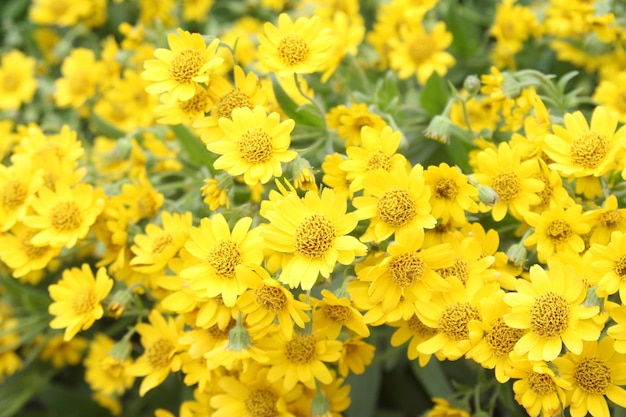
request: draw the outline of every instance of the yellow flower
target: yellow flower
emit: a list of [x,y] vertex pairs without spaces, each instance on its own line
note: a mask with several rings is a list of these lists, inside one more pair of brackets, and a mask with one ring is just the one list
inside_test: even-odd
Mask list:
[[[208,206],[211,211],[214,211],[220,207],[230,208],[230,201],[228,189],[226,187],[229,182],[230,176],[226,176],[226,180],[212,178],[208,178],[204,180],[205,185],[202,186],[201,190],[203,198],[203,202]],[[232,182],[230,184],[232,187]]]
[[182,18],[186,21],[194,21],[202,23],[204,22],[209,11],[214,4],[215,0],[183,0],[182,5]]
[[357,210],[356,212],[360,220],[370,219],[370,223],[366,231],[360,239],[365,242],[380,242],[395,234],[396,239],[402,234],[415,235],[425,229],[433,228],[436,224],[436,220],[431,213],[430,198],[430,188],[425,185],[422,165],[417,164],[409,171],[403,166],[389,172],[381,170],[370,172],[365,182],[364,195],[354,198],[353,204]]
[[37,87],[37,81],[34,76],[35,66],[35,58],[28,57],[18,50],[12,50],[2,56],[0,66],[0,110],[19,109],[22,104],[31,102]]
[[224,169],[233,176],[243,175],[245,183],[252,186],[259,182],[266,184],[273,176],[278,177],[282,175],[281,163],[293,160],[297,155],[296,151],[289,150],[291,139],[290,134],[296,123],[291,119],[281,122],[279,113],[272,113],[268,115],[263,107],[257,106],[254,110],[244,107],[233,110],[232,119],[222,118],[218,122],[225,136],[221,139],[213,141],[206,145],[210,151],[221,155],[214,163],[215,169]]
[[70,188],[64,184],[57,184],[55,192],[44,186],[40,191],[37,198],[32,203],[34,214],[25,217],[24,221],[25,225],[38,231],[31,240],[32,245],[39,246],[65,247],[70,248],[75,246],[79,239],[86,237],[97,218],[103,210],[105,203],[103,192],[99,189],[94,190],[89,184],[82,183]]
[[97,85],[101,78],[103,72],[103,68],[100,63],[96,62],[95,56],[92,50],[84,48],[75,48],[63,62],[61,68],[62,77],[57,79],[55,83],[56,90],[54,94],[55,101],[58,106],[63,107],[70,106],[76,109],[80,107],[89,99],[95,95]]
[[346,159],[338,153],[326,154],[324,161],[321,166],[323,172],[322,183],[333,189],[337,195],[344,196],[349,199],[352,197],[352,192],[350,192],[348,187],[350,183],[347,179],[347,172],[340,168],[341,165]]
[[[343,10],[336,10],[324,19],[324,24],[330,28],[334,37],[341,40],[334,43],[332,48],[329,52],[327,59],[323,62],[319,70],[323,72],[321,80],[324,84],[329,79],[337,68],[347,55],[357,55],[359,44],[363,41],[365,30],[363,19],[357,9],[354,13],[348,14]],[[355,1],[358,7],[358,2]]]
[[425,84],[429,77],[435,72],[442,76],[446,74],[448,69],[457,61],[450,53],[443,51],[452,44],[453,37],[451,33],[446,31],[446,26],[444,22],[438,22],[428,33],[421,24],[400,27],[399,38],[393,38],[389,40],[390,49],[389,54],[390,66],[402,80],[408,78],[414,74],[420,84]]
[[626,91],[624,87],[626,84],[626,71],[620,71],[612,77],[601,79],[593,95],[593,100],[611,111],[617,111],[619,122],[624,123],[626,122],[626,104],[623,100],[624,95],[626,95]]
[[122,191],[120,198],[127,208],[129,221],[132,225],[136,223],[141,219],[153,217],[157,214],[165,199],[164,195],[154,189],[148,177],[144,167],[142,167],[132,183],[124,183],[122,186]]
[[612,233],[610,241],[607,245],[597,244],[593,244],[590,249],[593,256],[592,261],[593,269],[599,278],[598,284],[598,296],[605,297],[618,292],[623,304],[626,300],[626,234],[618,231]]
[[524,240],[524,245],[528,247],[536,246],[538,257],[541,262],[546,262],[549,257],[554,253],[582,253],[585,248],[585,243],[582,236],[589,232],[591,228],[591,223],[590,218],[582,213],[582,206],[575,204],[567,208],[561,207],[551,201],[549,209],[542,212],[541,214],[530,212],[524,216],[528,225],[534,228],[534,232]]
[[0,384],[4,381],[5,377],[12,375],[22,367],[23,363],[22,359],[18,352],[21,346],[20,339],[22,334],[17,327],[19,323],[17,319],[14,319],[10,313],[10,309],[5,303],[0,303],[0,342],[3,348],[0,354]]
[[515,394],[515,400],[524,407],[530,417],[537,417],[540,415],[547,417],[553,417],[562,413],[563,408],[566,403],[566,391],[571,388],[570,383],[559,376],[543,361],[533,362],[517,360],[513,362],[514,368],[509,370],[508,374],[512,378],[517,380],[513,383],[513,390]]
[[544,188],[544,183],[536,178],[539,170],[537,159],[529,159],[522,162],[520,148],[511,148],[507,142],[502,142],[496,150],[489,148],[482,151],[476,156],[476,172],[472,175],[480,184],[489,186],[497,193],[498,199],[493,206],[491,211],[493,219],[497,221],[501,221],[510,209],[512,216],[519,217],[529,212],[530,206],[539,204],[541,200],[537,194]]
[[294,74],[306,74],[315,72],[328,60],[330,49],[336,41],[329,28],[322,28],[321,18],[317,15],[311,18],[301,17],[294,22],[287,13],[280,13],[278,20],[278,27],[268,22],[264,24],[265,34],[259,34],[259,48],[260,60],[268,70],[274,72],[279,76],[286,76]]
[[81,361],[84,351],[88,344],[88,340],[81,337],[75,337],[70,340],[65,340],[63,335],[56,335],[44,341],[45,344],[41,353],[41,359],[45,361],[50,361],[54,368],[61,369],[67,366],[75,366]]
[[593,113],[589,125],[582,112],[566,113],[564,117],[565,127],[554,125],[553,130],[554,134],[548,134],[545,138],[543,151],[552,159],[553,163],[549,164],[550,168],[558,171],[564,176],[582,177],[589,176],[600,177],[615,168],[615,157],[623,142],[626,134],[626,128],[620,128],[617,132],[618,117],[617,113],[603,106],[597,106]]
[[620,407],[626,407],[626,390],[620,386],[626,385],[626,369],[624,365],[626,355],[614,352],[614,340],[609,337],[604,337],[599,342],[595,340],[587,342],[579,353],[569,352],[563,356],[553,360],[562,378],[571,383],[572,388],[568,395],[570,404],[569,408],[570,414],[574,417],[582,417],[588,413],[595,417],[610,417],[607,398]]
[[166,320],[161,313],[153,309],[148,317],[149,323],[140,323],[135,326],[137,332],[141,337],[141,343],[145,350],[143,354],[131,365],[126,369],[129,375],[144,377],[139,388],[139,394],[142,398],[148,391],[158,386],[164,381],[171,371],[177,372],[181,369],[182,361],[180,353],[182,349],[179,341],[184,323],[184,316],[178,316],[174,319],[170,317]]
[[257,229],[249,230],[252,223],[251,217],[245,217],[238,220],[231,231],[223,215],[218,213],[210,219],[206,218],[202,219],[199,227],[192,227],[185,249],[200,262],[182,269],[179,273],[182,278],[190,280],[189,287],[195,291],[199,291],[206,297],[216,297],[220,294],[227,308],[234,306],[238,296],[242,294],[247,288],[246,284],[238,278],[242,269],[249,269],[254,265],[259,265],[263,259],[263,255],[260,249],[264,243]]
[[33,23],[40,25],[57,25],[63,27],[75,26],[80,20],[88,15],[90,11],[90,5],[88,1],[81,2],[77,2],[70,0],[34,0],[29,11],[29,16]]
[[12,228],[10,232],[0,236],[0,258],[8,267],[12,269],[12,276],[16,278],[23,277],[33,271],[39,271],[47,267],[51,262],[60,252],[62,248],[53,248],[47,245],[39,246],[34,246],[31,242],[32,237],[37,234],[38,230],[27,227],[19,223]]
[[[93,339],[89,346],[89,351],[83,362],[85,369],[85,380],[93,390],[108,396],[117,395],[118,397],[132,387],[135,377],[127,373],[127,368],[133,363],[128,356],[131,351],[131,347],[130,343],[123,345],[117,345],[113,340],[103,333],[97,333]],[[128,355],[119,357],[117,355],[117,350],[126,351]]]
[[341,331],[344,327],[362,337],[368,337],[370,332],[360,312],[354,307],[349,299],[344,297],[338,297],[326,288],[321,291],[323,299],[319,300],[313,297],[311,299],[311,305],[313,308],[313,330],[317,335],[331,339],[337,339]]
[[28,213],[31,205],[36,198],[36,193],[44,183],[41,173],[31,162],[30,158],[22,156],[15,156],[11,159],[13,163],[8,166],[0,163],[0,230],[5,231],[9,230],[19,221],[23,221]]
[[346,377],[350,373],[355,375],[359,375],[365,372],[366,367],[370,365],[374,359],[376,347],[363,341],[361,337],[354,337],[342,341],[343,346],[342,349],[341,356],[338,362],[338,369],[341,376]]
[[565,264],[553,257],[548,263],[549,269],[545,270],[539,265],[533,265],[530,269],[530,280],[517,279],[516,292],[507,293],[503,299],[511,308],[511,312],[503,316],[505,324],[513,328],[530,330],[515,344],[514,353],[519,356],[528,355],[529,361],[551,361],[558,357],[564,344],[572,353],[581,354],[584,340],[597,340],[603,324],[593,320],[599,311],[597,306],[588,307],[583,304],[587,292],[582,280],[571,265]]
[[424,173],[425,183],[431,190],[431,194],[430,203],[432,207],[432,213],[435,218],[440,219],[444,223],[452,222],[457,225],[462,225],[468,222],[465,215],[465,211],[471,212],[475,213],[478,209],[476,202],[478,195],[478,191],[475,186],[470,185],[466,176],[456,167],[450,167],[447,163],[442,163],[438,166],[429,166]]
[[47,287],[53,302],[49,307],[49,311],[54,317],[49,326],[55,329],[65,329],[64,340],[69,342],[79,331],[89,329],[94,322],[103,316],[104,310],[101,303],[111,290],[114,282],[107,274],[105,268],[99,268],[95,278],[89,264],[83,264],[81,268],[73,268],[64,270],[60,281]]
[[328,127],[336,129],[340,138],[346,140],[345,147],[361,146],[361,130],[365,125],[374,129],[379,134],[387,124],[381,116],[371,112],[365,103],[353,103],[349,108],[344,105],[337,106],[330,109],[326,116]]
[[592,210],[586,212],[593,224],[589,241],[590,246],[596,243],[605,245],[609,243],[611,235],[615,230],[626,234],[626,209],[618,207],[618,201],[616,195],[612,194],[605,199],[604,207]]
[[151,59],[145,62],[142,78],[154,82],[145,89],[149,94],[157,94],[168,93],[167,102],[172,103],[190,100],[196,93],[196,83],[209,83],[210,71],[222,63],[222,58],[216,57],[215,53],[219,44],[219,39],[215,39],[207,46],[202,36],[197,33],[191,33],[178,28],[176,34],[172,33],[168,34],[168,41],[169,49],[157,48],[154,52],[155,59]]
[[397,327],[390,340],[391,346],[399,346],[410,340],[407,350],[407,355],[410,360],[414,360],[417,358],[421,367],[425,367],[433,354],[423,354],[418,348],[420,344],[432,338],[438,333],[437,329],[426,326],[415,313],[407,320],[396,321],[388,324],[393,327]]
[[435,397],[432,400],[435,404],[434,408],[427,413],[424,417],[470,417],[470,414],[465,410],[452,407],[448,401],[442,398]]
[[304,290],[312,289],[320,274],[325,278],[329,278],[337,262],[344,265],[350,265],[356,257],[366,254],[366,246],[353,237],[348,235],[356,226],[358,221],[355,213],[346,213],[347,203],[346,198],[337,196],[332,189],[324,188],[320,194],[310,190],[300,199],[295,192],[286,193],[282,199],[275,202],[273,206],[266,202],[261,208],[261,215],[269,221],[269,225],[263,226],[262,232],[267,248],[283,254],[282,271],[278,279],[292,288],[300,286]]
[[490,34],[495,38],[496,42],[495,50],[492,56],[498,57],[494,61],[498,67],[515,67],[514,55],[523,49],[524,43],[531,35],[537,36],[541,34],[541,27],[537,21],[531,8],[521,5],[515,4],[515,0],[506,0],[497,6],[494,22],[490,29]]

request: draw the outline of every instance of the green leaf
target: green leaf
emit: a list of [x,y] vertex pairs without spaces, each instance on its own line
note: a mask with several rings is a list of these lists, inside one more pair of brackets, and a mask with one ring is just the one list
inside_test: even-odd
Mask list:
[[431,398],[436,397],[447,398],[453,395],[454,391],[449,381],[448,377],[445,373],[439,361],[436,360],[433,357],[425,367],[420,367],[418,360],[411,361],[411,369],[425,391],[429,394]]
[[377,82],[375,93],[376,101],[380,109],[387,112],[391,109],[395,108],[398,104],[400,93],[397,82],[397,77],[393,71],[387,71],[384,77]]
[[469,151],[477,148],[471,144],[472,138],[469,132],[454,125],[453,124],[451,131],[450,142],[447,147],[448,152],[454,164],[458,166],[463,172],[467,174],[472,172],[472,169],[469,163]]
[[434,71],[425,84],[420,97],[420,105],[432,116],[440,114],[444,109],[447,103],[449,97],[449,93],[445,83],[441,77]]
[[299,125],[303,125],[312,126],[318,128],[325,128],[325,122],[324,117],[315,106],[309,103],[299,105],[293,101],[289,95],[285,92],[277,78],[274,75],[272,78],[274,93],[277,101],[280,107],[287,116],[295,121]]
[[463,58],[468,58],[475,55],[477,48],[480,44],[480,33],[478,24],[467,24],[468,18],[468,9],[460,4],[455,7],[450,7],[449,12],[446,18],[446,29],[451,32],[453,36],[453,40],[450,49]]
[[198,166],[206,166],[213,172],[213,163],[216,158],[212,153],[208,151],[202,141],[196,136],[186,127],[183,125],[170,126],[172,130],[175,134],[189,157],[191,162]]
[[28,367],[12,376],[3,382],[0,391],[0,417],[10,417],[16,415],[25,404],[36,394],[46,388],[56,371],[47,364],[38,363]]
[[345,413],[345,417],[373,417],[376,411],[382,377],[382,369],[380,364],[373,364],[367,368],[363,374],[359,375],[349,375],[345,382],[351,386],[351,391],[350,396],[353,400],[350,406]]
[[106,121],[100,117],[94,112],[91,112],[89,121],[93,127],[94,131],[99,133],[109,138],[116,139],[123,137],[127,134],[126,133]]

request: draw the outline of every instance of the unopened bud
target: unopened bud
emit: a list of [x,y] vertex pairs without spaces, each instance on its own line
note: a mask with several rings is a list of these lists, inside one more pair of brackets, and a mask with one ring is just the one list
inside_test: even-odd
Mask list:
[[440,115],[436,115],[430,122],[428,126],[424,132],[424,136],[429,139],[434,140],[445,144],[450,142],[451,121],[448,117]]
[[325,417],[329,415],[329,401],[320,389],[318,388],[316,396],[313,398],[311,406],[311,417]]
[[229,331],[229,339],[227,349],[236,352],[247,349],[252,345],[250,337],[248,330],[242,325],[242,321],[240,318],[234,328]]
[[524,264],[527,259],[527,254],[528,254],[527,250],[522,243],[517,243],[510,246],[507,251],[506,254],[509,262],[513,264],[514,266],[518,267]]
[[116,291],[111,297],[107,305],[107,311],[109,315],[117,319],[123,314],[127,307],[131,304],[133,295],[130,289],[126,288],[126,289]]
[[477,185],[478,191],[478,196],[480,201],[488,206],[492,206],[501,201],[496,191],[492,188],[484,185],[479,184]]
[[463,85],[463,88],[466,90],[470,97],[474,96],[480,91],[481,85],[480,79],[475,75],[470,75],[465,78]]
[[511,74],[506,72],[502,74],[504,79],[502,86],[502,90],[504,94],[507,98],[517,98],[521,94],[522,86],[518,80]]

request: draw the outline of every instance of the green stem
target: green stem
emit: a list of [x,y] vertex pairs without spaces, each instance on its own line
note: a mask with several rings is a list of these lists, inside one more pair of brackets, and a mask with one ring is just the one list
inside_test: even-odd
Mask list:
[[295,84],[297,89],[301,95],[311,102],[318,111],[321,119],[324,123],[324,130],[327,130],[325,112],[318,101],[317,101],[312,97],[307,94],[303,89],[301,85],[300,81],[298,77],[298,74],[294,73],[293,75]]

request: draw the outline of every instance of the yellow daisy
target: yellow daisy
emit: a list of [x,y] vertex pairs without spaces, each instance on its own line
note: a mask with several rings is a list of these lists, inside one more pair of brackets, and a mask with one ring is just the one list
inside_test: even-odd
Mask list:
[[155,59],[151,59],[145,62],[142,78],[154,82],[145,89],[149,94],[157,94],[168,93],[167,99],[171,103],[190,100],[196,93],[196,83],[203,83],[208,84],[211,71],[222,63],[222,58],[216,57],[215,53],[219,44],[219,39],[215,39],[207,46],[202,36],[197,33],[192,33],[178,28],[176,34],[172,33],[168,34],[168,41],[169,49],[159,48],[154,51]]
[[282,269],[278,279],[292,288],[300,286],[304,290],[312,289],[320,274],[325,278],[329,278],[337,262],[344,265],[350,265],[357,256],[365,255],[367,247],[354,237],[348,235],[357,225],[357,216],[353,213],[346,213],[347,203],[345,197],[337,196],[332,189],[324,188],[320,193],[309,191],[300,199],[295,192],[288,193],[272,206],[266,204],[261,206],[261,215],[268,220],[269,224],[263,226],[262,233],[267,248],[283,254]]
[[337,339],[341,331],[344,327],[362,337],[369,337],[370,331],[363,319],[361,313],[354,307],[349,299],[344,297],[339,297],[327,289],[323,289],[321,292],[323,299],[319,300],[311,296],[311,305],[313,308],[313,330],[317,335],[331,339]]
[[616,195],[612,194],[605,199],[604,207],[585,212],[593,223],[591,234],[589,241],[590,246],[596,243],[605,245],[609,243],[611,235],[614,231],[626,232],[626,209],[618,207],[618,201]]
[[599,278],[598,284],[598,296],[605,297],[618,292],[622,302],[626,302],[626,234],[616,230],[611,236],[610,242],[607,245],[595,244],[591,246],[590,251],[593,255],[592,260],[593,269]]
[[516,401],[523,406],[530,417],[537,417],[540,415],[548,417],[552,417],[561,414],[566,404],[566,393],[571,387],[570,383],[556,374],[546,363],[541,361],[535,362],[517,360],[512,362],[514,367],[507,372],[507,375],[516,380],[513,384],[513,389]]
[[23,221],[38,191],[44,182],[40,171],[33,165],[28,157],[15,155],[12,159],[12,163],[8,166],[0,163],[0,230],[5,231],[10,229],[19,221]]
[[380,242],[395,234],[396,240],[400,234],[415,235],[424,229],[433,228],[436,224],[436,220],[431,213],[430,198],[430,188],[425,185],[422,165],[416,164],[409,172],[402,166],[390,172],[380,170],[371,172],[366,179],[363,196],[356,197],[353,201],[359,219],[370,219],[370,223],[366,231],[360,239],[365,242]]
[[27,56],[18,50],[12,50],[7,53],[2,55],[0,66],[0,110],[19,109],[22,104],[31,102],[37,87],[37,81],[35,77],[35,59]]
[[437,329],[426,326],[415,313],[409,320],[403,320],[389,323],[390,326],[398,328],[391,336],[390,343],[393,346],[399,346],[409,341],[407,349],[407,355],[410,360],[418,359],[419,365],[423,368],[430,360],[432,354],[423,354],[418,348],[421,343],[430,339],[438,333]]
[[55,89],[54,98],[57,105],[61,107],[70,106],[77,109],[83,105],[86,101],[94,96],[96,92],[96,88],[101,78],[103,71],[102,64],[97,62],[93,51],[86,48],[76,48],[71,51],[69,56],[64,59],[61,68],[62,77],[58,78],[55,82]]
[[225,118],[219,119],[219,125],[224,134],[222,139],[214,140],[207,144],[207,149],[221,155],[213,164],[216,169],[224,169],[233,176],[243,175],[245,183],[249,185],[254,185],[259,182],[265,185],[273,176],[278,177],[282,175],[281,163],[291,161],[296,158],[297,153],[289,149],[291,141],[290,134],[296,123],[290,119],[281,122],[279,113],[272,113],[268,115],[263,106],[257,106],[252,110],[247,107],[235,109],[232,113],[232,120]]
[[581,417],[589,414],[594,417],[611,417],[607,402],[607,398],[620,407],[626,407],[626,390],[621,386],[626,385],[626,354],[616,353],[613,346],[615,342],[609,337],[604,337],[599,342],[595,340],[586,342],[579,353],[569,352],[553,361],[556,366],[562,378],[571,383],[571,390],[568,395],[570,404],[569,410],[572,417]]
[[246,284],[238,278],[241,269],[249,269],[253,265],[259,265],[263,259],[263,254],[259,249],[264,244],[258,229],[249,230],[253,220],[248,217],[240,218],[231,231],[223,215],[219,213],[210,218],[203,218],[199,227],[193,227],[190,231],[189,239],[185,245],[186,250],[199,262],[183,269],[179,273],[182,278],[190,280],[189,285],[190,289],[204,293],[205,297],[215,297],[220,295],[228,308],[234,306],[238,296],[242,294],[247,288]]
[[387,124],[380,115],[371,112],[365,103],[353,103],[351,106],[339,105],[330,109],[326,116],[327,124],[329,128],[336,129],[340,138],[346,141],[345,144],[346,147],[361,145],[361,131],[363,127],[367,126],[375,130],[379,134]]
[[603,326],[593,319],[600,312],[597,306],[588,307],[583,304],[587,293],[586,287],[571,265],[566,265],[554,257],[548,263],[549,269],[545,270],[539,265],[533,265],[530,269],[529,280],[517,279],[516,292],[507,293],[503,299],[511,308],[511,312],[503,315],[504,323],[512,328],[530,330],[515,344],[514,353],[519,356],[527,355],[530,361],[551,361],[558,357],[564,344],[571,352],[579,355],[583,347],[583,341],[597,339]]
[[294,74],[306,74],[315,72],[327,61],[330,49],[336,41],[330,30],[322,27],[322,22],[320,16],[314,16],[310,18],[300,17],[295,22],[285,13],[280,13],[278,20],[278,27],[268,22],[264,24],[265,34],[259,34],[259,50],[260,60],[268,70],[274,72],[279,76],[286,76]]
[[442,163],[437,166],[429,166],[424,173],[425,183],[431,190],[430,203],[432,207],[432,213],[435,218],[440,219],[442,223],[452,222],[456,225],[462,225],[467,223],[466,212],[475,213],[478,209],[476,202],[478,195],[478,191],[476,187],[470,184],[466,176],[456,166],[450,167],[447,163]]
[[365,372],[366,367],[370,365],[374,359],[376,347],[366,342],[360,337],[353,337],[342,341],[342,349],[341,356],[338,362],[338,371],[341,376],[347,377],[350,372],[355,375],[359,375]]
[[64,340],[69,341],[80,331],[90,328],[94,322],[103,316],[104,310],[101,303],[113,287],[113,281],[107,274],[105,268],[99,268],[95,278],[89,264],[83,264],[81,268],[73,268],[64,270],[61,280],[49,286],[48,289],[53,302],[49,307],[49,312],[55,316],[50,323],[50,327],[56,329],[65,329]]
[[62,248],[53,248],[47,245],[39,246],[34,246],[31,242],[32,237],[38,233],[38,230],[29,228],[20,223],[12,227],[11,231],[0,236],[0,258],[8,267],[12,269],[12,276],[16,278],[23,277],[33,271],[39,271],[47,267],[50,263],[60,252]]
[[[113,340],[103,333],[97,333],[93,339],[89,346],[89,351],[83,362],[85,369],[85,380],[93,391],[100,392],[105,395],[121,395],[133,386],[135,377],[127,373],[127,368],[133,363],[129,357],[131,350],[131,343],[117,345]],[[129,355],[117,357],[117,351],[123,351],[124,349]]]

